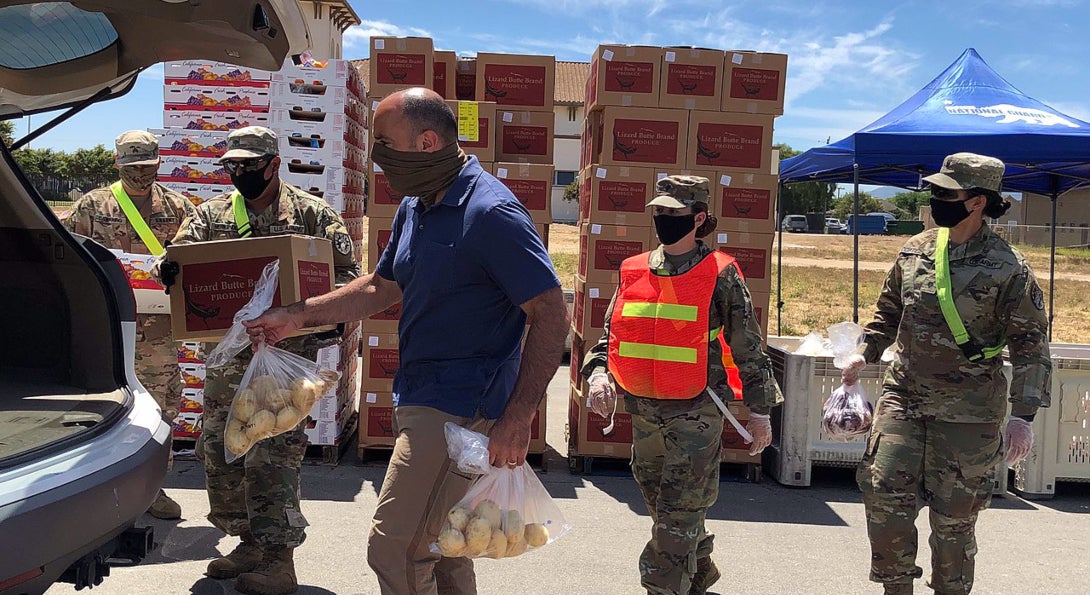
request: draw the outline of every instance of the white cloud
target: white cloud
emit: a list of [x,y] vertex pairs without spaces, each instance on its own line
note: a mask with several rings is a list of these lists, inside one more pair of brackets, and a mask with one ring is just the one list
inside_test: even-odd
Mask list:
[[399,36],[432,37],[430,32],[424,29],[409,26],[405,27],[384,21],[370,20],[363,20],[360,25],[350,27],[344,32],[343,37],[345,47],[353,47],[359,45],[368,45],[370,37],[377,36]]

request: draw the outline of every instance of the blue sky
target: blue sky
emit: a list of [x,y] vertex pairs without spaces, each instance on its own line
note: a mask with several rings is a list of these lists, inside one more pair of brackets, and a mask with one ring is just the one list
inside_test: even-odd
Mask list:
[[[352,4],[365,24],[346,33],[345,58],[366,58],[370,34],[425,35],[434,38],[436,47],[469,56],[479,51],[553,54],[560,60],[587,60],[599,43],[687,45],[725,49],[754,49],[789,54],[786,112],[776,123],[775,140],[802,150],[847,136],[905,100],[957,58],[968,47],[975,47],[988,63],[1020,90],[1077,118],[1090,120],[1090,79],[1084,66],[1090,51],[1090,12],[1082,0],[979,0],[883,2],[807,0],[803,1],[717,2],[705,0],[482,0],[467,2],[421,0],[386,2],[354,0]],[[162,70],[160,66],[142,75],[135,89],[126,97],[93,107],[36,141],[33,146],[68,150],[100,143],[110,146],[115,135],[125,129],[162,127]],[[16,123],[17,132],[26,132],[25,120]],[[44,121],[46,116],[35,116],[34,125]]]

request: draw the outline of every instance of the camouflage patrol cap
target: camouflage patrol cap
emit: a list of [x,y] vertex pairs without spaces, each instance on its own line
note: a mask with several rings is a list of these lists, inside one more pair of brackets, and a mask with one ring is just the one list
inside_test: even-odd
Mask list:
[[705,177],[681,175],[665,176],[656,183],[656,197],[646,206],[659,206],[667,208],[687,208],[696,202],[709,203],[709,180]]
[[952,190],[980,188],[999,192],[1005,169],[1004,163],[996,158],[976,154],[963,152],[949,155],[945,158],[939,173],[923,178],[923,180],[935,186]]
[[221,158],[221,162],[228,159],[247,159],[279,154],[277,136],[273,130],[260,126],[248,126],[231,132],[227,138],[227,150]]
[[157,165],[159,161],[159,141],[156,136],[148,132],[140,130],[132,130],[120,134],[115,140],[115,148],[118,166],[135,165]]

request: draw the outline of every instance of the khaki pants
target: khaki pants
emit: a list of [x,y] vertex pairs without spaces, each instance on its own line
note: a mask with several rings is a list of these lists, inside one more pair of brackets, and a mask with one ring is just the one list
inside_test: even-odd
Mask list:
[[485,434],[494,421],[456,417],[429,407],[402,406],[395,409],[394,420],[397,438],[381,491],[368,541],[368,563],[376,574],[383,595],[476,595],[476,586],[472,560],[462,558],[444,558],[430,551],[429,547],[436,540],[449,511],[467,492],[475,477],[459,472],[448,456],[443,424],[449,421]]

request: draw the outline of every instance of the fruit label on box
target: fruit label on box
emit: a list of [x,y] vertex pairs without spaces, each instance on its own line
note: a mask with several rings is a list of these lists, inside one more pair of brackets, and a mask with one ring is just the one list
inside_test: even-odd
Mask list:
[[667,93],[673,95],[698,96],[711,97],[716,93],[715,82],[717,71],[717,66],[671,63],[666,65],[667,71]]
[[387,437],[391,438],[394,436],[393,429],[393,407],[373,407],[367,407],[367,435],[373,437]]
[[590,323],[592,328],[604,328],[604,321],[612,296],[602,298],[591,298],[591,318]]
[[399,367],[399,352],[397,348],[387,349],[370,347],[369,350],[369,363],[368,367],[369,371],[369,378],[374,379],[393,379]]
[[766,150],[765,127],[739,124],[721,124],[705,122],[699,124],[694,132],[697,153],[695,163],[700,166],[751,168],[760,168]]
[[591,442],[600,442],[624,444],[631,444],[632,438],[632,426],[630,413],[617,413],[614,417],[614,427],[611,433],[606,435],[603,430],[609,425],[610,421],[609,417],[604,418],[592,413],[587,414],[587,428],[586,439]]
[[598,240],[595,244],[594,268],[601,270],[619,270],[621,265],[626,258],[640,254],[644,250],[642,242],[608,240]]
[[484,101],[493,101],[500,105],[546,106],[552,104],[553,92],[551,88],[546,95],[546,86],[547,68],[542,66],[503,64],[486,64],[484,68],[485,86],[485,94]]
[[551,183],[543,180],[527,180],[508,178],[501,178],[502,181],[527,210],[534,211],[542,211],[548,209],[551,193]]
[[467,142],[474,143],[479,142],[481,133],[480,129],[479,106],[477,102],[469,101],[463,101],[458,103],[458,127],[459,141],[463,143]]
[[740,99],[777,101],[779,99],[780,79],[781,73],[777,70],[773,70],[735,67],[731,73],[730,97]]
[[[276,257],[259,257],[221,262],[186,264],[183,270],[182,288],[185,304],[185,326],[189,329],[211,330],[226,329],[232,325],[234,314],[252,298],[255,285],[266,265]],[[280,306],[280,292],[276,291],[272,306]]]
[[597,207],[599,211],[645,213],[646,208],[645,203],[648,195],[648,184],[644,182],[612,181],[602,181],[597,183],[599,192]]
[[552,140],[549,134],[549,129],[544,126],[539,126],[512,124],[504,124],[502,132],[502,147],[501,152],[510,155],[533,155],[544,156],[548,154]]
[[391,306],[380,312],[375,314],[370,317],[371,320],[388,321],[395,321],[400,319],[400,317],[402,308],[401,301],[396,304]]
[[772,193],[768,189],[734,188],[724,186],[722,192],[722,204],[721,215],[727,217],[745,219],[756,219],[763,220],[769,218],[772,200]]
[[375,173],[374,178],[375,182],[372,190],[373,204],[379,205],[398,206],[404,197],[391,188],[385,175],[381,173]]
[[386,85],[426,86],[434,81],[426,81],[426,68],[427,58],[424,54],[388,53],[382,52],[373,57],[377,62],[377,84]]
[[614,123],[612,157],[616,161],[621,161],[664,164],[677,162],[680,131],[679,122],[665,121],[635,120],[618,118]]
[[150,255],[129,253],[118,250],[112,250],[122,267],[128,279],[130,288],[163,291],[164,287],[155,280],[151,273],[158,257]]
[[328,265],[320,262],[300,261],[298,263],[298,273],[300,288],[300,299],[304,299],[328,293],[331,285],[330,270]]
[[753,248],[741,246],[720,246],[719,250],[734,257],[736,260],[743,275],[747,279],[764,279],[767,277],[766,266],[768,263],[769,250],[762,248]]
[[618,61],[614,60],[606,62],[604,87],[606,91],[624,93],[651,93],[654,88],[654,64],[646,62],[638,62]]

